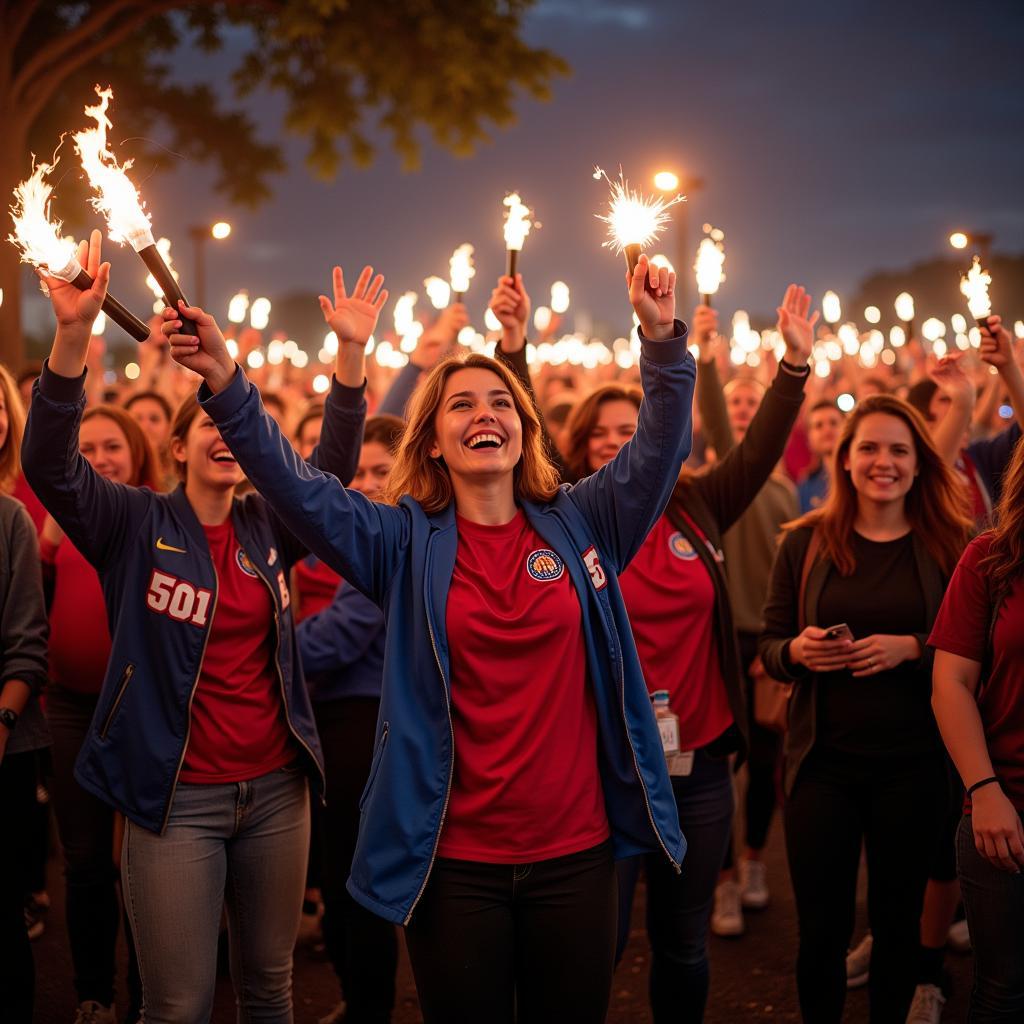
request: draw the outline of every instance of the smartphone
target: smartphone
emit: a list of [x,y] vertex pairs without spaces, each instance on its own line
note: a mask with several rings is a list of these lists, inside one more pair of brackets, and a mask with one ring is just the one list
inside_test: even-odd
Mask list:
[[846,623],[842,623],[829,628],[826,632],[825,639],[830,640],[838,640],[843,639],[852,641],[854,639],[852,632]]

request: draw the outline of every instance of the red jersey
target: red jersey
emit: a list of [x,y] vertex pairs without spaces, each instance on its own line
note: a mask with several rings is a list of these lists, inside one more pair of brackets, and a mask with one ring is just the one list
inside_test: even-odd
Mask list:
[[[1018,811],[1024,811],[1024,581],[1018,579],[999,609],[993,636],[992,665],[987,679],[980,680],[976,696],[992,766],[1006,794]],[[982,534],[968,545],[952,577],[928,641],[935,648],[984,664],[991,619],[991,611],[985,570],[978,565],[988,554],[991,534]]]
[[681,750],[698,749],[720,736],[733,722],[716,644],[715,593],[712,578],[688,539],[663,514],[620,579],[620,583],[648,691],[669,690],[671,710],[679,717]]
[[46,515],[46,510],[27,482],[23,474],[19,474],[15,482],[13,496],[24,504],[35,526],[37,533],[41,532]]
[[211,784],[237,782],[255,778],[289,764],[296,756],[284,716],[280,686],[274,663],[274,613],[270,593],[241,548],[230,520],[218,526],[203,526],[218,579],[217,601],[197,686],[192,702],[189,741],[180,777],[183,782]]
[[446,620],[451,666],[451,709],[454,732],[454,770],[447,816],[437,852],[444,857],[495,863],[528,863],[578,852],[603,842],[610,835],[598,767],[596,708],[588,680],[580,603],[562,560],[531,527],[520,509],[509,524],[487,527],[458,517],[458,551],[447,603]]
[[332,602],[341,579],[340,575],[314,556],[310,555],[295,564],[293,595],[294,599],[293,614],[296,623],[321,611]]

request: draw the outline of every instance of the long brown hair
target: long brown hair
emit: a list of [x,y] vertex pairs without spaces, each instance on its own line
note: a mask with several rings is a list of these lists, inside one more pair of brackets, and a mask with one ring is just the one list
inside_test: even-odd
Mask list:
[[134,486],[145,486],[158,491],[160,478],[158,464],[149,439],[137,422],[126,410],[117,406],[103,404],[87,409],[82,418],[83,423],[98,417],[104,417],[115,423],[124,435],[128,446],[131,459],[132,473],[128,483]]
[[1018,440],[1003,479],[1001,496],[994,513],[994,522],[988,554],[980,563],[980,567],[990,579],[992,592],[997,604],[1008,594],[1014,583],[1024,572],[1024,441]]
[[522,456],[514,471],[515,496],[519,500],[549,501],[558,489],[558,475],[545,453],[541,423],[529,396],[514,374],[501,363],[481,354],[473,353],[463,357],[449,357],[438,364],[421,384],[411,399],[408,422],[396,455],[396,460],[380,500],[394,505],[407,493],[430,515],[449,506],[454,496],[450,475],[442,459],[433,459],[429,452],[435,441],[435,420],[448,379],[459,370],[471,368],[484,369],[494,373],[511,395],[522,426]]
[[870,414],[884,414],[900,419],[910,430],[916,452],[918,473],[905,499],[905,512],[912,529],[919,535],[933,558],[947,575],[951,573],[968,540],[971,524],[965,491],[952,469],[945,464],[932,443],[924,419],[919,412],[903,400],[890,395],[876,395],[866,398],[848,417],[833,456],[830,493],[822,506],[783,526],[786,531],[806,526],[819,528],[824,552],[843,576],[850,576],[857,569],[851,543],[858,503],[850,472],[842,468],[858,426]]
[[573,408],[567,422],[564,446],[567,475],[573,481],[579,480],[593,472],[587,461],[589,438],[599,419],[601,406],[612,401],[629,401],[639,410],[644,393],[636,386],[610,383],[596,388]]
[[20,393],[13,377],[4,366],[0,364],[0,387],[8,415],[8,428],[5,442],[0,449],[0,491],[9,491],[13,486],[21,471],[20,453],[25,423],[25,412]]

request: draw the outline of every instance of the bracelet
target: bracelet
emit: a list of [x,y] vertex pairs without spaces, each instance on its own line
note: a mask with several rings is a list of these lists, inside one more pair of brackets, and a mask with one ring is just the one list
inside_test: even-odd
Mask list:
[[792,375],[802,377],[809,375],[810,371],[809,363],[802,366],[798,366],[788,362],[785,358],[780,360],[780,366],[786,371]]
[[977,790],[992,783],[999,783],[999,778],[992,776],[981,780],[968,787],[966,791],[966,796],[969,797]]

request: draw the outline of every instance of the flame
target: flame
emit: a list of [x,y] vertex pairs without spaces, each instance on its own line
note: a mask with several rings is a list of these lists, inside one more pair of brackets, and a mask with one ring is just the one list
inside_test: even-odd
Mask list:
[[50,218],[50,206],[52,187],[46,180],[47,175],[54,169],[58,161],[56,156],[52,164],[41,163],[36,167],[33,156],[33,170],[29,178],[17,186],[14,192],[14,202],[10,209],[15,232],[7,237],[21,252],[21,260],[69,281],[80,271],[74,241],[61,235],[61,221]]
[[723,268],[725,257],[723,241],[724,233],[705,224],[706,237],[701,240],[694,265],[698,292],[702,295],[710,295],[716,293],[721,283],[725,278]]
[[484,317],[484,321],[485,325],[489,331],[500,331],[502,328],[501,322],[497,318],[492,309],[488,308],[485,312]]
[[961,277],[960,290],[967,299],[968,308],[972,316],[976,319],[983,319],[989,316],[991,312],[991,304],[988,289],[992,279],[990,274],[982,268],[979,257],[974,255],[972,266],[968,274]]
[[502,204],[508,208],[504,228],[504,238],[507,250],[521,251],[525,238],[533,226],[531,218],[532,212],[522,201],[518,193],[514,192],[505,197]]
[[464,294],[468,289],[470,281],[476,273],[473,258],[474,247],[468,243],[464,243],[456,248],[450,260],[450,278],[451,290],[457,294]]
[[643,248],[651,244],[670,220],[668,209],[677,203],[685,201],[685,196],[679,194],[667,201],[663,198],[647,197],[636,190],[630,188],[620,169],[619,180],[613,182],[601,168],[596,167],[593,176],[599,180],[602,176],[608,183],[611,190],[608,214],[596,214],[597,218],[608,224],[609,238],[602,244],[620,254],[628,245],[635,244]]
[[823,319],[830,324],[836,324],[841,318],[841,304],[838,295],[833,291],[829,290],[824,293],[821,306]]
[[568,310],[570,303],[570,291],[568,286],[565,282],[557,281],[551,285],[551,294],[550,307],[553,312],[559,314],[563,314]]
[[551,323],[552,317],[552,310],[548,307],[544,306],[540,306],[535,310],[534,317],[534,325],[537,330],[541,332],[547,330]]
[[414,308],[418,299],[417,293],[408,290],[396,302],[394,312],[394,323],[396,334],[403,339],[411,338],[413,349],[415,346],[415,342],[423,331],[423,326],[415,319]]
[[272,305],[269,299],[265,297],[257,297],[251,304],[249,308],[250,320],[251,327],[257,330],[265,330],[268,324]]
[[96,121],[96,127],[75,133],[73,137],[83,168],[96,195],[92,200],[92,206],[106,218],[109,237],[120,244],[129,242],[136,251],[153,244],[150,216],[145,213],[141,198],[125,172],[133,165],[130,159],[120,166],[107,146],[107,130],[113,126],[106,114],[112,95],[112,88],[102,90],[96,86],[99,103],[95,106],[85,108],[85,114]]
[[451,287],[449,283],[440,278],[435,276],[431,276],[424,280],[424,285],[428,297],[435,309],[443,309],[449,304],[451,291]]
[[900,320],[906,323],[913,321],[915,317],[915,307],[913,298],[908,292],[901,292],[896,298],[894,304],[895,312]]
[[243,290],[233,295],[229,302],[227,317],[230,322],[236,324],[240,324],[244,322],[249,306],[249,299],[247,291]]

